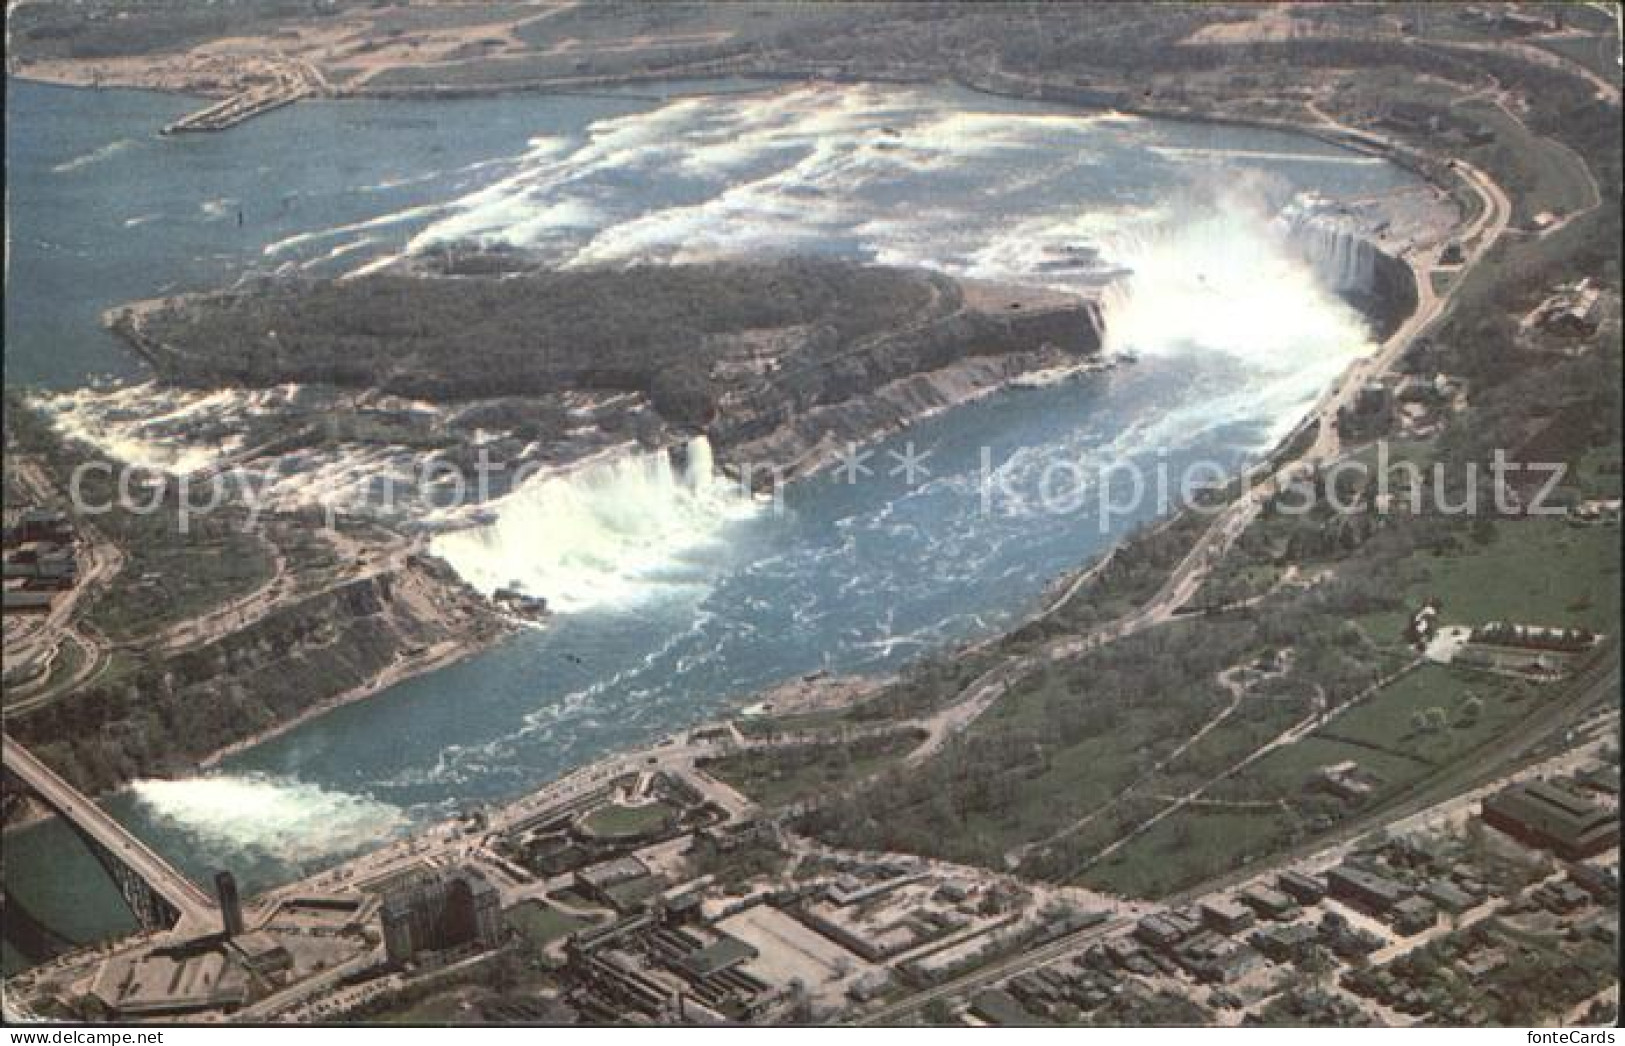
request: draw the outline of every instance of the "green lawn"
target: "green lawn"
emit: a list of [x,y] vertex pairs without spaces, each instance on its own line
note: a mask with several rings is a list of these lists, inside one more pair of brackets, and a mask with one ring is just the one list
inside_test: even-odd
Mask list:
[[1278,849],[1292,838],[1299,824],[1295,815],[1282,809],[1189,806],[1163,819],[1140,837],[1084,873],[1078,881],[1084,886],[1140,897],[1164,895]]
[[477,1013],[474,1005],[491,994],[485,988],[469,985],[459,985],[426,996],[397,1011],[387,1011],[369,1018],[369,1023],[400,1025],[440,1025],[469,1022]]
[[849,708],[841,707],[803,713],[775,715],[740,716],[733,721],[742,735],[751,738],[768,737],[780,734],[825,731],[835,731],[842,727],[850,727],[853,723]]
[[1204,579],[1198,591],[1186,605],[1196,607],[1237,603],[1266,594],[1280,579],[1284,569],[1275,564],[1254,562],[1235,567],[1224,565]]
[[1301,720],[1309,711],[1307,699],[1297,698],[1274,700],[1254,695],[1244,699],[1243,704],[1226,720],[1188,748],[1138,791],[1143,795],[1163,794],[1179,795],[1207,783]]
[[1610,35],[1597,35],[1543,37],[1532,41],[1534,45],[1560,55],[1585,67],[1617,85],[1620,81],[1620,71],[1617,63],[1618,47],[1617,39]]
[[[1042,761],[1004,768],[993,787],[1007,791],[1014,801],[990,815],[970,814],[965,820],[968,833],[982,852],[999,852],[1050,835],[1116,798],[1223,707],[1223,699],[1205,687],[1196,687],[1174,700],[1130,708],[1099,732],[1071,746],[1049,750]],[[1089,682],[1058,677],[1020,687],[998,703],[971,730],[972,737],[1027,732],[1038,738],[1056,736],[1047,720],[1046,695],[1058,688],[1075,687],[1087,692]]]
[[1589,450],[1576,461],[1568,481],[1584,498],[1599,499],[1619,498],[1621,494],[1621,444],[1615,443],[1610,445]]
[[573,914],[542,902],[533,900],[524,902],[506,911],[504,917],[509,926],[521,934],[534,950],[540,951],[553,942],[581,929],[594,925],[594,921]]
[[[1620,539],[1618,525],[1574,526],[1559,518],[1495,520],[1492,540],[1484,545],[1464,535],[1461,549],[1439,557],[1419,550],[1402,563],[1401,599],[1412,609],[1434,595],[1442,601],[1441,615],[1445,623],[1475,625],[1494,620],[1567,627],[1576,626],[1609,633],[1617,631],[1619,620]],[[1358,620],[1379,643],[1398,639],[1405,617],[1404,611],[1364,616]]]
[[1495,134],[1497,140],[1468,153],[1472,159],[1502,174],[1514,205],[1514,224],[1527,226],[1539,213],[1549,212],[1560,217],[1583,209],[1594,201],[1583,161],[1558,144],[1533,134],[1495,105],[1475,99],[1460,106],[1459,111],[1483,124]]
[[[203,614],[220,605],[253,592],[271,578],[273,563],[262,542],[249,535],[228,533],[216,538],[176,544],[172,538],[140,539],[120,543],[126,560],[120,573],[90,604],[89,616],[93,624],[115,641],[135,639]],[[138,580],[149,574],[153,579],[150,585],[139,585]]]
[[678,810],[669,805],[659,801],[635,806],[610,803],[598,807],[588,813],[581,826],[592,835],[607,838],[638,836],[657,831],[675,819]]
[[916,746],[923,735],[912,730],[881,740],[867,739],[854,744],[832,743],[758,752],[745,752],[709,762],[705,770],[767,808],[782,806],[796,800],[816,795],[823,789],[842,786],[876,773],[900,759]]
[[[1207,790],[1203,798],[1220,801],[1284,801],[1279,807],[1221,807],[1193,805],[1170,816],[1077,879],[1080,884],[1140,896],[1158,896],[1239,866],[1258,856],[1326,830],[1350,814],[1375,807],[1447,767],[1470,750],[1512,730],[1541,701],[1540,688],[1462,669],[1428,664],[1382,690],[1303,740],[1276,750]],[[1360,804],[1347,804],[1312,787],[1322,767],[1351,760],[1377,779],[1373,793]],[[1438,706],[1447,712],[1448,724],[1440,730],[1418,732],[1412,723],[1415,710]],[[1477,717],[1469,720],[1460,713],[1469,694],[1478,697],[1483,706]],[[1229,748],[1242,738],[1222,738],[1218,729],[1209,738]]]
[[1387,795],[1418,780],[1434,769],[1426,763],[1394,752],[1376,750],[1312,734],[1297,743],[1274,750],[1229,779],[1209,790],[1208,795],[1214,799],[1233,798],[1255,800],[1283,797],[1295,802],[1307,795],[1313,778],[1322,767],[1351,760],[1380,781],[1373,796],[1378,802]]
[[[1321,736],[1382,749],[1442,766],[1459,754],[1481,744],[1527,714],[1539,693],[1530,686],[1490,674],[1440,665],[1426,665],[1341,715],[1321,732]],[[1442,729],[1418,731],[1412,718],[1419,709],[1443,708],[1449,723]],[[1474,719],[1463,713],[1469,696],[1478,698],[1482,709]]]

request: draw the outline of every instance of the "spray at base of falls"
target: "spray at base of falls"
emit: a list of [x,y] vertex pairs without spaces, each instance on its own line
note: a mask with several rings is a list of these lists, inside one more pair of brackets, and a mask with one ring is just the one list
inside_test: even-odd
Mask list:
[[1358,313],[1338,298],[1339,284],[1358,280],[1363,263],[1358,237],[1307,231],[1321,227],[1289,208],[1273,221],[1254,205],[1227,203],[1221,207],[1204,207],[1186,220],[1165,223],[1157,230],[1108,242],[1102,253],[1111,263],[1127,269],[1130,274],[1107,287],[1102,298],[1105,348],[1110,352],[1159,353],[1194,349],[1220,352],[1264,373],[1301,370],[1306,349],[1340,368],[1352,358],[1371,350],[1369,330]]
[[759,508],[748,492],[717,472],[710,442],[703,436],[688,441],[680,466],[666,450],[633,453],[565,475],[537,477],[495,503],[496,518],[491,524],[438,535],[431,543],[430,552],[447,560],[464,580],[486,595],[515,584],[525,594],[546,599],[551,609],[562,613],[629,605],[660,591],[701,589],[717,568],[718,546],[727,526],[755,515]]
[[178,828],[194,838],[198,850],[228,862],[248,852],[294,862],[317,859],[374,845],[409,827],[407,817],[396,807],[362,796],[328,790],[314,784],[263,777],[222,775],[178,780],[147,780],[135,782],[130,788],[138,804],[156,822]]

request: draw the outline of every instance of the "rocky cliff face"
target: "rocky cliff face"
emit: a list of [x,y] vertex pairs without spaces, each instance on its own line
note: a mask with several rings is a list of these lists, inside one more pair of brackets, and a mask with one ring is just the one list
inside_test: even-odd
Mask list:
[[401,674],[457,649],[471,649],[498,639],[508,627],[440,561],[414,555],[399,568],[349,582],[286,605],[248,627],[191,650],[147,662],[116,681],[103,682],[7,720],[7,730],[77,786],[94,795],[141,777],[188,772],[213,752],[278,727],[370,685],[383,673]]
[[[869,440],[1032,370],[1081,362],[1099,351],[1102,327],[1096,302],[1076,295],[956,279],[940,273],[811,257],[561,272],[535,270],[507,278],[390,275],[343,281],[271,281],[218,294],[144,304],[111,314],[110,323],[171,382],[199,386],[300,384],[384,391],[464,408],[495,396],[539,402],[580,395],[629,395],[653,414],[639,435],[646,443],[674,443],[704,431],[727,464],[797,475],[816,467],[821,443]],[[561,437],[552,431],[524,439],[546,457]]]
[[1387,339],[1418,306],[1418,293],[1413,272],[1407,263],[1382,251],[1349,222],[1310,206],[1291,208],[1280,217],[1290,241],[1314,267],[1320,281],[1368,319],[1378,340]]
[[[969,294],[955,286],[953,305],[927,320],[837,353],[809,351],[803,344],[764,349],[760,343],[723,354],[711,376],[720,390],[717,413],[705,430],[727,465],[762,480],[773,474],[788,480],[817,470],[849,442],[860,443],[886,435],[917,420],[990,392],[1027,373],[1080,365],[1098,354],[1101,342],[1100,310],[1091,300],[999,287],[979,287]],[[818,339],[818,332],[806,332],[802,338]]]

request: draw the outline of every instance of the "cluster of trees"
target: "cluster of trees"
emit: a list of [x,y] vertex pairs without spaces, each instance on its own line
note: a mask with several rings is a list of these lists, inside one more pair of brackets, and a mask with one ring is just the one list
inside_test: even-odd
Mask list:
[[782,381],[793,382],[797,364],[817,364],[881,333],[956,309],[961,299],[951,280],[920,273],[809,258],[768,262],[634,267],[626,270],[548,271],[501,279],[374,276],[342,281],[275,281],[158,310],[134,327],[121,327],[169,378],[193,383],[261,386],[290,381],[381,389],[410,396],[447,400],[535,395],[574,388],[646,392],[667,419],[679,425],[703,426],[716,410],[711,370],[728,337],[750,331],[801,331],[798,347],[813,358],[787,361]]

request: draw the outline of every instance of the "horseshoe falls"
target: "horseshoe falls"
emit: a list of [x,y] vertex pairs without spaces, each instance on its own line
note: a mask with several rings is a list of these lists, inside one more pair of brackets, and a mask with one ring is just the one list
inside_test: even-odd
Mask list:
[[[486,507],[480,526],[437,535],[432,550],[485,592],[517,582],[557,611],[545,627],[307,722],[192,779],[144,784],[106,800],[107,809],[192,873],[229,865],[251,892],[470,805],[509,798],[609,751],[667,734],[749,702],[756,691],[809,671],[890,674],[930,651],[1007,627],[1034,606],[1050,579],[1103,553],[1162,506],[1103,513],[1096,475],[1115,466],[1239,468],[1262,454],[1373,336],[1348,299],[1367,278],[1368,250],[1332,216],[1380,196],[1436,204],[1408,172],[1316,141],[1263,130],[1164,122],[1001,99],[942,87],[759,85],[670,84],[669,95],[302,103],[259,118],[249,133],[160,141],[154,132],[187,104],[167,96],[12,85],[7,107],[67,128],[60,141],[22,143],[11,160],[13,290],[6,318],[7,380],[82,392],[98,374],[139,370],[99,329],[100,311],[125,300],[214,287],[267,271],[336,277],[446,242],[509,243],[562,266],[635,264],[804,251],[1105,295],[1107,349],[1138,361],[1037,389],[1005,391],[929,419],[866,450],[864,474],[831,472],[791,485],[779,506],[757,503],[718,476],[701,441],[683,459],[634,449],[572,474],[539,477]],[[118,909],[66,829],[47,823],[7,838],[6,887],[87,937],[121,925]],[[1059,463],[1083,478],[1070,512],[1044,511],[1038,492]],[[290,827],[317,821],[332,827],[287,853]],[[72,162],[119,142],[116,161]],[[311,154],[341,157],[337,170],[302,163]],[[169,153],[184,148],[200,162],[178,167]]]

